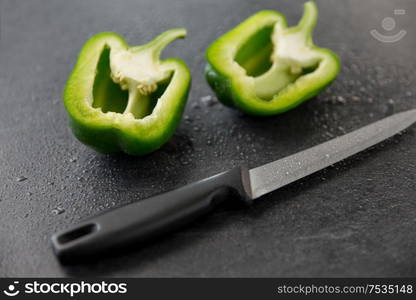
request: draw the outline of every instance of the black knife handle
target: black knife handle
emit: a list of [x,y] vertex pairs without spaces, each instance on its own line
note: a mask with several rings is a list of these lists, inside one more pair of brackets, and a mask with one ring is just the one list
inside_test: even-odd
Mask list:
[[228,199],[239,199],[246,203],[251,203],[250,190],[247,169],[238,167],[233,169],[185,186],[175,190],[133,203],[92,218],[67,230],[52,235],[52,244],[57,257],[64,263],[69,263],[96,256],[100,254],[107,253],[111,250],[133,243],[140,243],[177,228],[212,210],[218,204]]

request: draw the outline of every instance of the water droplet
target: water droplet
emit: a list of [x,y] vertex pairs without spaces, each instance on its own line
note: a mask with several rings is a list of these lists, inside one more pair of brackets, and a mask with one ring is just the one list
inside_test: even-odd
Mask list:
[[198,103],[194,103],[190,106],[194,109],[199,109],[200,107]]
[[385,116],[390,115],[394,113],[394,103],[395,103],[393,99],[389,99],[386,106],[385,107]]
[[189,163],[189,161],[185,159],[181,159],[180,161],[182,165],[188,165]]
[[31,192],[27,192],[26,195],[28,196],[32,196],[32,193]]
[[201,97],[201,101],[206,105],[208,106],[212,106],[216,104],[217,103],[214,98],[210,95],[205,96]]
[[52,210],[53,215],[54,214],[57,215],[61,214],[65,212],[65,209],[60,207],[58,207]]
[[343,104],[347,102],[346,101],[344,97],[342,96],[338,96],[337,99],[338,102]]
[[192,118],[190,116],[186,115],[184,116],[184,120],[188,122],[192,122]]
[[71,157],[70,162],[76,162],[77,160],[77,158],[72,158]]
[[15,179],[17,182],[22,182],[28,179],[29,178],[22,176],[20,176]]

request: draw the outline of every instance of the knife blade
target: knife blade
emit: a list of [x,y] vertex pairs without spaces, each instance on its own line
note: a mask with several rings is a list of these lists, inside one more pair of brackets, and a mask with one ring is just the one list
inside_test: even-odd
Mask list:
[[366,126],[362,128],[306,150],[273,162],[249,170],[252,197],[257,198],[261,196],[286,185],[332,165],[353,155],[379,143],[400,132],[416,122],[416,109],[408,111],[401,112]]
[[62,263],[72,263],[99,257],[123,246],[145,242],[155,237],[173,230],[214,209],[221,202],[239,200],[247,204],[261,196],[325,168],[366,149],[404,130],[416,122],[416,109],[393,115],[357,130],[301,152],[249,170],[245,168],[238,167],[165,193],[118,208],[85,221],[70,228],[54,234],[51,239],[54,252]]

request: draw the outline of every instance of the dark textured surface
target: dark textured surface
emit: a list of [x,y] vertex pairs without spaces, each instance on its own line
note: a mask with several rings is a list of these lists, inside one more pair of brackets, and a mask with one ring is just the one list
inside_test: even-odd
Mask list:
[[[316,43],[338,52],[343,62],[343,69],[337,80],[328,90],[299,108],[283,115],[271,118],[248,117],[215,103],[200,98],[212,94],[203,78],[204,50],[212,40],[254,12],[266,8],[282,10],[292,25],[301,14],[301,1],[221,1],[217,0],[147,1],[84,1],[1,0],[0,71],[0,276],[80,276],[84,275],[125,276],[416,276],[416,185],[416,128],[340,164],[264,197],[249,209],[226,207],[187,228],[148,246],[85,266],[62,268],[56,260],[49,245],[50,235],[57,230],[110,208],[126,204],[242,164],[252,167],[306,148],[381,118],[394,112],[416,107],[415,62],[416,35],[415,1],[363,0],[319,0],[320,17],[315,36]],[[188,39],[172,44],[165,52],[165,56],[177,56],[186,60],[193,74],[193,85],[184,120],[170,142],[159,151],[145,157],[114,156],[100,155],[77,142],[69,131],[61,96],[66,79],[84,42],[94,33],[111,30],[124,35],[130,44],[142,44],[168,28],[184,26],[189,29]],[[396,16],[397,26],[409,31],[405,39],[393,44],[383,44],[372,38],[368,30],[376,28],[383,32],[379,23],[384,17],[392,16],[395,8],[406,9],[406,16]]]

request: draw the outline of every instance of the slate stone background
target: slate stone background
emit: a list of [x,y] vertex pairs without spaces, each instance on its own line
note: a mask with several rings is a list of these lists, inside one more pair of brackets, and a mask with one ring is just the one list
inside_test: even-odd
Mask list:
[[[286,14],[290,24],[295,24],[301,15],[303,1],[279,0],[246,1],[228,0],[130,0],[126,1],[100,0],[51,1],[41,0],[0,0],[0,276],[7,276],[360,276],[416,276],[416,184],[416,127],[362,154],[264,197],[250,208],[226,207],[184,229],[143,248],[137,248],[91,264],[62,268],[52,253],[49,240],[52,233],[93,215],[168,190],[241,164],[253,167],[280,158],[360,127],[396,112],[416,107],[415,95],[416,2],[411,0],[319,0],[320,18],[315,33],[315,43],[338,52],[343,64],[342,71],[332,86],[313,100],[286,114],[268,118],[249,117],[207,99],[213,95],[203,77],[204,51],[211,41],[260,9],[276,9]],[[74,139],[67,126],[67,118],[62,102],[62,89],[83,44],[94,33],[105,31],[115,31],[125,36],[129,44],[141,44],[172,27],[188,27],[188,37],[171,45],[164,53],[165,57],[180,57],[188,63],[193,75],[193,84],[184,119],[172,140],[159,151],[145,157],[97,154]],[[380,43],[369,34],[370,29],[378,29],[380,33],[391,34],[403,29],[408,33],[400,42],[390,44]],[[394,17],[397,27],[389,33],[380,24],[385,17]],[[394,16],[393,9],[406,9],[406,15]]]

